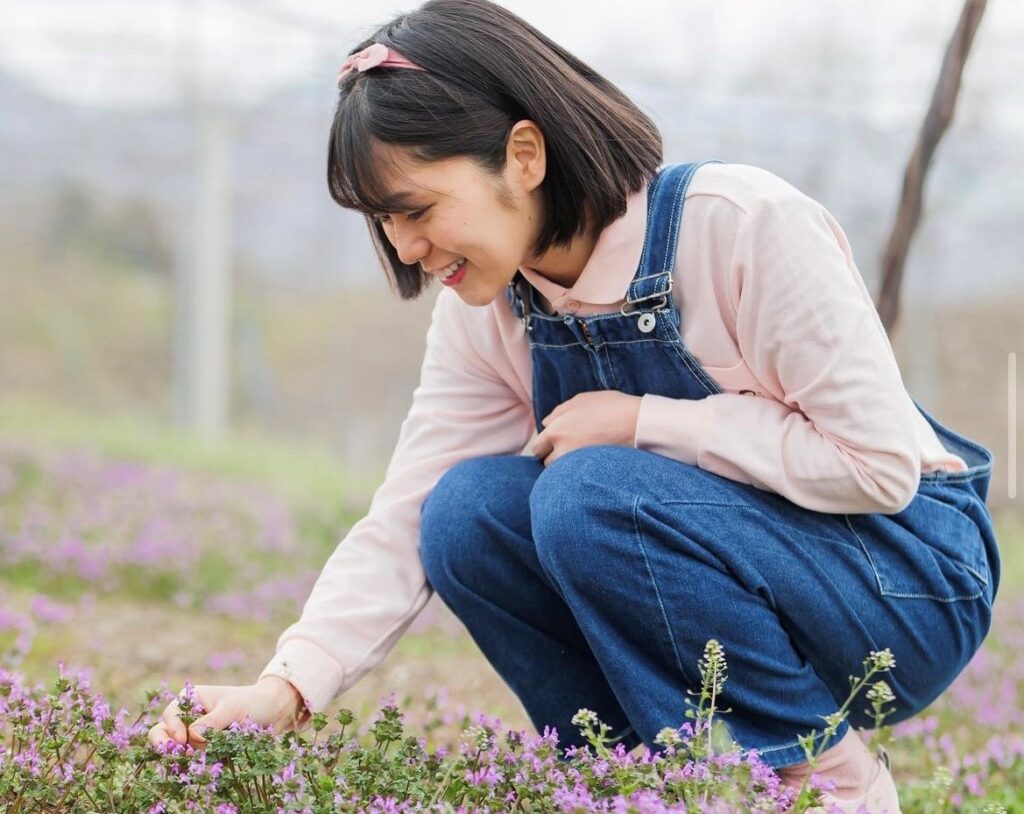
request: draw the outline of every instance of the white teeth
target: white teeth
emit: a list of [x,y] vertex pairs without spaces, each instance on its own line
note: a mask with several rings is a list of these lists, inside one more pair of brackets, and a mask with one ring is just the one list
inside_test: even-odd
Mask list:
[[457,271],[459,267],[464,262],[464,259],[460,259],[447,266],[440,274],[443,280],[452,276]]

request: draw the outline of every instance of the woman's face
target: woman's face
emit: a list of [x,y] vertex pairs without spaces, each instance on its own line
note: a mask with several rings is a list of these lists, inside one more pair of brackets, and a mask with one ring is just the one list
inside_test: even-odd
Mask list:
[[467,304],[483,306],[500,296],[520,266],[524,265],[539,232],[541,213],[540,183],[543,178],[543,138],[538,151],[534,135],[528,133],[520,140],[514,127],[509,140],[509,157],[501,175],[492,175],[466,156],[430,162],[418,162],[404,154],[390,153],[392,191],[404,196],[413,212],[376,215],[402,262],[422,269],[452,287]]

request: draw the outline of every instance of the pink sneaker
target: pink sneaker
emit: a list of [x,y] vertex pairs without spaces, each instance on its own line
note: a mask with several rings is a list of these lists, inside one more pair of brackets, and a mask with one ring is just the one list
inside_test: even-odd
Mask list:
[[864,795],[860,797],[846,799],[838,798],[827,792],[822,793],[823,805],[807,809],[807,814],[901,814],[896,787],[890,771],[890,759],[884,749],[879,748],[876,763],[877,771]]

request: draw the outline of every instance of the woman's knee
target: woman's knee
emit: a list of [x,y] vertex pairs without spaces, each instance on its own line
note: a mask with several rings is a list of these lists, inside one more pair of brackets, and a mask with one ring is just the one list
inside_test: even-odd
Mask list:
[[[462,461],[445,472],[421,506],[420,556],[429,580],[436,589],[455,568],[467,569],[480,558],[481,547],[488,543],[488,525],[515,509],[516,493],[522,491],[521,501],[525,501],[532,483],[529,473],[531,460],[517,456],[487,456]],[[522,483],[524,477],[529,481]]]
[[582,561],[594,554],[601,538],[610,530],[619,526],[629,516],[632,490],[624,482],[625,471],[630,465],[629,449],[609,446],[593,446],[576,449],[564,455],[547,467],[537,480],[530,495],[531,528],[538,555],[545,565],[552,564],[554,559],[571,564]]
[[[576,449],[554,461],[538,479],[530,496],[531,523],[538,556],[550,574],[571,577],[573,568],[582,568],[585,574],[598,561],[620,557],[640,532],[649,527],[655,529],[648,544],[671,544],[676,556],[690,556],[703,562],[709,559],[706,549],[717,546],[719,535],[716,531],[725,503],[744,506],[738,496],[717,489],[723,480],[700,469],[641,450],[618,446],[595,446]],[[664,542],[657,531],[670,528],[680,540]]]

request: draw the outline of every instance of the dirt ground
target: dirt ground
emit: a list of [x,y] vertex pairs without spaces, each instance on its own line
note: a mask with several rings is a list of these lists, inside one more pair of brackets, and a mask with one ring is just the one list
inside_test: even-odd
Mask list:
[[[90,667],[92,690],[103,693],[114,707],[127,706],[133,713],[143,701],[145,690],[158,688],[163,678],[172,690],[178,690],[186,679],[196,684],[237,684],[253,682],[273,652],[277,637],[284,627],[215,617],[156,603],[98,597],[80,602],[66,621],[43,625],[22,668],[31,679],[48,683],[57,675],[57,662],[62,658],[68,667]],[[448,697],[445,707],[458,716],[479,711],[499,717],[506,726],[534,730],[517,698],[490,666],[458,620],[435,596],[383,664],[336,700],[331,709],[343,706],[354,710],[362,722],[368,722],[384,696],[394,692],[404,710],[403,699],[410,697],[409,708],[415,710],[429,695],[443,689]],[[32,595],[5,588],[5,604],[12,609],[27,609]]]

